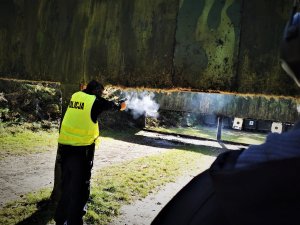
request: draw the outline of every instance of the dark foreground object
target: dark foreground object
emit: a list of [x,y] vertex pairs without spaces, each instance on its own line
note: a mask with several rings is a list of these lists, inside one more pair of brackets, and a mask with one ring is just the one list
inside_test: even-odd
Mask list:
[[163,209],[157,216],[152,223],[152,225],[192,225],[196,224],[211,225],[225,225],[229,224],[236,225],[240,224],[247,225],[292,225],[299,224],[300,220],[298,214],[300,210],[300,157],[295,158],[272,161],[255,165],[241,169],[233,168],[239,155],[244,150],[226,152],[220,155],[209,169],[197,176],[180,191]]

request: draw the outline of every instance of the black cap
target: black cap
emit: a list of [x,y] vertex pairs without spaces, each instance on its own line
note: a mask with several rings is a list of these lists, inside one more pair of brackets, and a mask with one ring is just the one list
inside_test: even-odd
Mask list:
[[103,91],[104,90],[104,86],[102,84],[95,80],[91,80],[88,84],[86,88],[86,91],[89,93],[98,93]]

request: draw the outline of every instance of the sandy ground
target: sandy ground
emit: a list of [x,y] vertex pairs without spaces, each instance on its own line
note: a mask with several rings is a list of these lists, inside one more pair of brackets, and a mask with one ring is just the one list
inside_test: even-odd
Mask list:
[[[20,198],[26,193],[36,191],[42,188],[53,186],[56,148],[46,153],[15,157],[9,157],[0,161],[0,209],[7,202]],[[179,141],[181,142],[186,141],[191,144],[189,140],[175,140],[175,137],[141,131],[138,135],[140,136],[138,143],[120,140],[104,139],[95,153],[94,166],[93,171],[97,170],[102,167],[149,155],[162,153],[171,149]],[[113,220],[112,225],[135,225],[140,225],[149,224],[162,207],[189,181],[197,174],[186,174],[185,176],[178,178],[177,182],[169,184],[159,190],[157,190],[144,199],[139,200],[130,205],[126,205],[121,208],[121,215]],[[241,146],[221,145],[215,142],[208,143],[204,141],[200,141],[190,140],[199,145],[210,145],[222,148],[237,149]],[[208,167],[215,157],[211,156],[207,156],[207,165],[202,165],[198,172],[202,171]]]

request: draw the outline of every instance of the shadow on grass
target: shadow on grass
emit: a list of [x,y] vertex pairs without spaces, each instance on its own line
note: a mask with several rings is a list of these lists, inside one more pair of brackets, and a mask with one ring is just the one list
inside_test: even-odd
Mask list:
[[47,199],[48,200],[43,200],[37,203],[37,207],[38,209],[30,216],[22,221],[19,222],[15,225],[46,225],[54,218],[55,206],[51,200]]

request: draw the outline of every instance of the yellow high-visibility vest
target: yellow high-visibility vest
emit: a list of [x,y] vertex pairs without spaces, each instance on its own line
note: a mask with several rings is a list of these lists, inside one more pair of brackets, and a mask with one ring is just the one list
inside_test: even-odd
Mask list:
[[80,91],[73,94],[70,101],[69,105],[65,114],[62,122],[58,140],[58,143],[67,145],[76,146],[86,146],[94,143],[99,136],[99,129],[98,122],[94,123],[91,118],[91,109],[96,98],[96,96],[87,94]]

